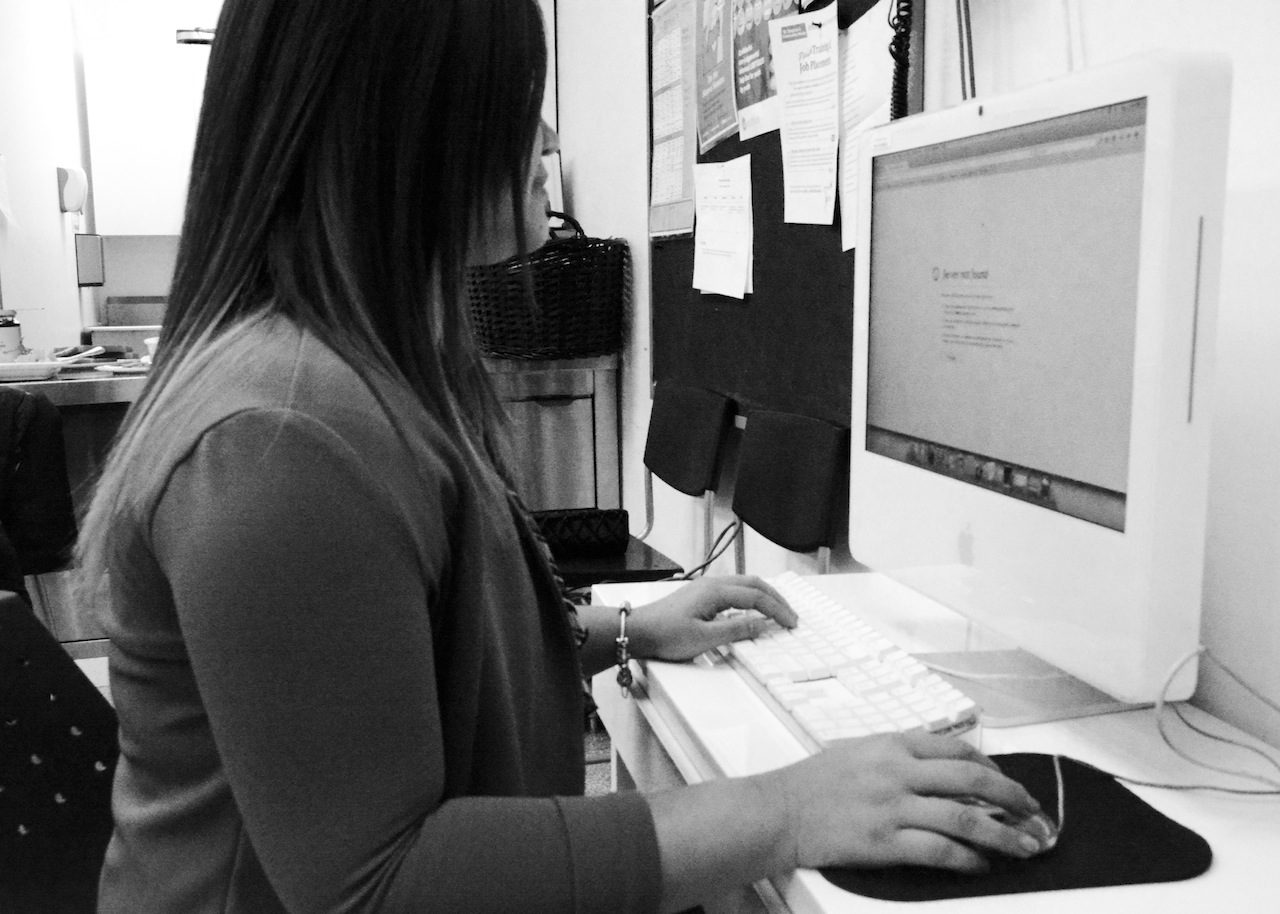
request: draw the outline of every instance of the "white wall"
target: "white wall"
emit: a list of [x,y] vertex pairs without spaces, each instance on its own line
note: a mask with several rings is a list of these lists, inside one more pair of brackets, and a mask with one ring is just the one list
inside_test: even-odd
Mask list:
[[557,80],[556,67],[556,0],[538,0],[547,34],[548,52],[548,69],[543,109],[543,117],[552,127],[556,127],[558,122],[556,87]]
[[[213,26],[222,0],[0,0],[0,155],[4,156],[14,221],[0,224],[0,286],[7,308],[18,309],[27,345],[40,350],[79,342],[81,327],[95,322],[92,292],[81,293],[76,283],[73,235],[78,231],[141,235],[176,234],[179,226],[207,48],[175,44],[177,27]],[[68,165],[85,168],[90,180],[90,200],[83,219],[59,212],[55,167]],[[116,280],[126,280],[122,264],[107,265]]]
[[[1275,247],[1280,237],[1280,106],[1274,102],[1280,67],[1274,44],[1280,33],[1280,5],[1271,0],[1225,0],[1215,4],[1154,0],[971,0],[978,92],[988,94],[1159,45],[1190,45],[1229,52],[1235,65],[1232,142],[1229,165],[1205,595],[1204,641],[1218,657],[1280,702],[1280,460],[1280,376],[1280,313],[1274,306],[1280,273]],[[647,195],[647,0],[558,0],[559,106],[569,208],[592,234],[626,237],[631,244],[637,276],[631,333],[624,359],[623,404],[623,497],[636,532],[643,524],[643,450],[650,408]],[[932,109],[960,100],[954,2],[925,0],[927,8],[926,105]],[[700,558],[702,521],[699,503],[655,481],[656,525],[648,541],[688,567]],[[1280,746],[1280,716],[1244,696],[1225,677],[1206,666],[1197,702],[1274,744]],[[748,570],[767,575],[787,567],[816,571],[814,557],[791,555],[751,535],[747,545]],[[845,552],[832,556],[835,571],[857,567]],[[726,497],[720,497],[716,529],[727,520]],[[715,569],[732,570],[731,555]]]
[[73,22],[68,0],[0,0],[0,148],[14,221],[0,220],[0,288],[5,308],[17,309],[27,347],[44,349],[78,343],[81,321],[74,262],[75,217],[60,212],[56,170],[58,166],[83,167],[76,89]]
[[90,141],[95,232],[106,235],[177,235],[181,229],[192,152],[210,46],[177,44],[176,29],[215,26],[222,0],[73,0],[84,63],[86,100]]

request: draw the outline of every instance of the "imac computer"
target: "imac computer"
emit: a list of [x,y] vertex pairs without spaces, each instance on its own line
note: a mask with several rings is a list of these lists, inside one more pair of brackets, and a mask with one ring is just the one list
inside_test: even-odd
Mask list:
[[1209,450],[1209,414],[1230,94],[1230,64],[1217,56],[1159,52],[1068,75],[1027,89],[893,122],[865,137],[860,151],[858,248],[856,254],[849,537],[853,559],[964,615],[1011,650],[959,654],[937,667],[963,676],[959,684],[1010,724],[1188,698],[1194,689],[1199,636]]

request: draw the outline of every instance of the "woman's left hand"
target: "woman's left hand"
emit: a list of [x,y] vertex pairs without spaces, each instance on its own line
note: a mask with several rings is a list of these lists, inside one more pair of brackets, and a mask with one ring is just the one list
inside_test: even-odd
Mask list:
[[[688,660],[713,647],[733,641],[754,637],[764,631],[770,618],[788,629],[795,626],[798,617],[779,593],[759,577],[743,575],[701,577],[658,601],[634,608],[628,623],[628,632],[634,657],[677,661]],[[722,616],[723,611],[731,608],[755,610],[766,618],[761,618],[753,613]]]

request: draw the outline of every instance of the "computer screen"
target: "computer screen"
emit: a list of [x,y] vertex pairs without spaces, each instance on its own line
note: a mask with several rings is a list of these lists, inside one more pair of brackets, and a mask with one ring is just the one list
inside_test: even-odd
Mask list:
[[1208,415],[1229,99],[1229,69],[1219,58],[1158,53],[1063,77],[1028,89],[894,122],[866,138],[860,157],[862,195],[855,277],[853,440],[850,474],[850,548],[854,558],[950,606],[1045,662],[1124,703],[1188,697],[1195,684],[1194,663],[1167,684],[1175,665],[1198,645],[1209,446]]
[[1146,100],[1138,99],[875,159],[869,307],[868,446],[876,452],[1123,531],[1132,384],[1132,361]]

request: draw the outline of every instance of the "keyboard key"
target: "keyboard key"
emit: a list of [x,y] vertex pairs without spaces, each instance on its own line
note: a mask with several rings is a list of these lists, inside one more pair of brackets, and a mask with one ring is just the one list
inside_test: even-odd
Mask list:
[[839,604],[790,571],[769,580],[796,611],[800,624],[791,631],[771,622],[759,637],[721,648],[782,721],[812,752],[837,741],[881,733],[920,731],[958,733],[976,726],[978,710],[973,701],[858,617],[850,608]]

